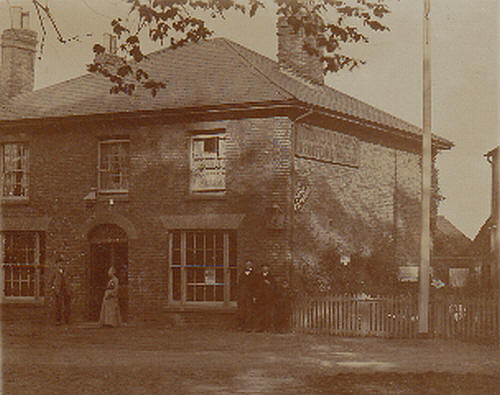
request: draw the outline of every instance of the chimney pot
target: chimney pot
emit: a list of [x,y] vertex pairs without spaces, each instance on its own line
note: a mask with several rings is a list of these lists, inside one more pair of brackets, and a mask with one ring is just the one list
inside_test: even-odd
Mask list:
[[27,11],[25,11],[21,13],[21,19],[20,23],[21,25],[21,29],[30,29],[30,23],[29,12]]
[[11,28],[16,29],[21,29],[22,27],[22,18],[23,8],[19,6],[13,6],[10,8],[11,14]]
[[106,53],[114,55],[117,53],[117,36],[109,33],[104,33],[103,38],[103,47],[105,48],[106,52]]

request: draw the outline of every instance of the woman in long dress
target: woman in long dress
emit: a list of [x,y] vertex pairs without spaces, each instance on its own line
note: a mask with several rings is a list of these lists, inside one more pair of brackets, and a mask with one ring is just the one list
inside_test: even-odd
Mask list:
[[108,271],[109,280],[107,284],[102,303],[99,322],[101,326],[107,326],[116,327],[121,325],[121,319],[119,305],[119,283],[118,279],[115,274],[115,270],[113,266],[111,266]]

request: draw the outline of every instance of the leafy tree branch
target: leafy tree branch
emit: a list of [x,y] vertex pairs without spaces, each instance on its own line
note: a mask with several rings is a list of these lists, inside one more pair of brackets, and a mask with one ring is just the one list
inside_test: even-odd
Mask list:
[[[174,49],[191,42],[197,42],[211,37],[213,32],[197,14],[206,13],[213,18],[225,18],[225,14],[230,10],[235,10],[252,18],[265,5],[263,1],[255,0],[124,0],[130,5],[129,14],[137,22],[133,29],[119,17],[111,22],[112,31],[119,40],[118,52],[113,62],[104,55],[104,47],[98,44],[94,45],[95,61],[87,66],[89,71],[103,75],[112,83],[111,93],[125,93],[131,96],[138,85],[150,90],[154,97],[160,88],[166,88],[166,82],[153,80],[144,69],[140,67],[142,61],[147,58],[141,47],[141,34],[146,28],[148,39],[163,45],[167,43]],[[336,72],[345,68],[351,70],[364,63],[364,60],[353,57],[344,52],[343,44],[369,43],[369,33],[390,30],[382,21],[384,16],[390,12],[385,0],[273,0],[277,7],[277,16],[286,18],[287,22],[296,32],[302,29],[309,40],[305,40],[304,48],[309,54],[319,56],[323,64],[323,73]]]

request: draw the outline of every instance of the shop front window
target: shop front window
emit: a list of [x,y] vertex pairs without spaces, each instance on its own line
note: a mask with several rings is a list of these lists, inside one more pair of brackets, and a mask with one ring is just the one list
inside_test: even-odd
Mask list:
[[237,273],[236,258],[236,240],[234,232],[214,230],[204,230],[202,231],[175,231],[170,233],[169,244],[170,251],[169,278],[169,301],[183,303],[221,303],[225,304],[236,300]]

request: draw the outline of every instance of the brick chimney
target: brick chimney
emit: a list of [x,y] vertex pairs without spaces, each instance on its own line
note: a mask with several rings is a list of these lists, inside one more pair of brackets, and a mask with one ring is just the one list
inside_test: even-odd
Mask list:
[[0,75],[0,102],[5,101],[19,94],[32,91],[34,87],[34,68],[37,40],[37,33],[29,29],[29,12],[23,11],[22,7],[11,7],[11,28],[4,31],[1,37],[1,60]]
[[297,32],[293,27],[289,25],[285,16],[279,16],[277,23],[278,47],[278,60],[280,67],[284,70],[290,71],[295,74],[307,80],[320,85],[324,84],[323,66],[320,55],[310,54],[304,46],[306,43],[313,48],[318,48],[314,38],[306,35],[303,27],[299,28]]

